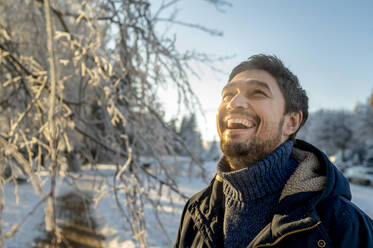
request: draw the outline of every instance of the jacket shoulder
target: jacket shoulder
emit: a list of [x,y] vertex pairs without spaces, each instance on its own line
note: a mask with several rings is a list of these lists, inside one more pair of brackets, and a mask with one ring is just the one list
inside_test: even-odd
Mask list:
[[336,196],[327,200],[321,205],[320,214],[321,220],[330,236],[335,247],[373,247],[373,220],[358,207],[346,198],[342,196]]
[[183,210],[181,217],[177,236],[176,241],[174,245],[175,248],[178,247],[192,247],[195,241],[197,235],[197,231],[194,224],[190,213],[188,210],[193,205],[197,203],[199,203],[208,196],[211,192],[212,184],[214,182],[211,182],[210,185],[205,188],[199,192],[193,195],[186,203]]

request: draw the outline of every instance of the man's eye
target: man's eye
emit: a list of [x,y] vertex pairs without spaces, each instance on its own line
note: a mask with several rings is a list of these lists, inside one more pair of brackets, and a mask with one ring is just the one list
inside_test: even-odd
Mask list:
[[266,96],[268,95],[264,92],[259,90],[255,90],[253,93],[253,95],[259,95]]

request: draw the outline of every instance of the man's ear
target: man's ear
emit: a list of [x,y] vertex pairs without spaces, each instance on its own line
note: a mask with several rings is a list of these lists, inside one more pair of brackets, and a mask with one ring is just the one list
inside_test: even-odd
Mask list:
[[290,136],[298,130],[302,121],[303,117],[303,115],[301,111],[299,112],[292,112],[285,114],[284,118],[283,133],[284,136]]

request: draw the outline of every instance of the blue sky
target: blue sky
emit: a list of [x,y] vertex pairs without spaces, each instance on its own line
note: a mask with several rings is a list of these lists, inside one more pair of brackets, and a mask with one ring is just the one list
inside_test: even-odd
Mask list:
[[[180,50],[191,49],[221,56],[234,55],[233,58],[217,65],[224,72],[220,74],[200,66],[201,80],[192,79],[193,88],[201,100],[202,106],[205,110],[206,118],[198,117],[203,138],[210,140],[217,136],[215,125],[215,119],[216,109],[220,101],[220,93],[233,67],[250,56],[257,53],[273,54],[281,58],[293,73],[297,75],[303,87],[307,92],[310,99],[310,110],[314,111],[322,108],[333,109],[353,109],[357,101],[365,102],[373,89],[373,1],[341,1],[331,0],[327,1],[265,0],[258,1],[244,0],[232,0],[232,7],[225,7],[223,12],[219,12],[210,4],[202,0],[187,0],[176,5],[180,10],[178,19],[189,22],[202,24],[208,27],[220,30],[224,33],[223,37],[212,37],[200,31],[178,26],[174,26],[172,30],[177,36],[177,45]],[[173,99],[169,97],[163,101],[168,105],[166,111],[170,117],[175,113]]]

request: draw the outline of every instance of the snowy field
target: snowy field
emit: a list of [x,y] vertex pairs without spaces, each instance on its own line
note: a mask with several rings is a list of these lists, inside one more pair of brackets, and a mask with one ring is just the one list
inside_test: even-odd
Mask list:
[[[148,235],[148,243],[149,247],[171,247],[176,237],[181,214],[185,203],[185,201],[173,195],[169,196],[165,196],[161,199],[164,207],[159,209],[160,217],[168,234],[168,237],[161,232],[159,227],[153,214],[153,208],[149,205],[145,206],[144,213],[146,218]],[[123,221],[115,203],[114,197],[109,195],[101,200],[96,207],[92,207],[92,215],[96,222],[97,226],[96,232],[104,238],[100,241],[102,246],[92,246],[95,247],[136,247],[130,240],[129,232],[124,230],[123,225]],[[4,189],[5,204],[3,214],[3,229],[6,233],[14,224],[19,222],[40,200],[29,183],[19,184],[17,189],[12,183],[8,183]],[[44,215],[42,205],[36,209],[36,210],[23,224],[19,231],[11,238],[6,240],[6,247],[11,248],[17,248],[32,247],[36,239],[44,237],[43,226],[43,221]],[[355,185],[351,185],[353,197],[353,202],[373,218],[373,187],[366,187]],[[78,186],[79,190],[87,192],[93,188],[102,186],[105,180],[109,180],[115,171],[113,167],[105,167],[102,171],[102,175],[98,177],[88,171],[83,172],[83,175],[79,181]],[[184,175],[179,175],[179,188],[185,195],[190,196],[202,189],[207,184],[198,179],[189,177]],[[215,170],[216,162],[209,162],[204,165],[208,172],[209,180],[213,177]],[[62,195],[67,193],[72,190],[68,184],[64,183],[60,185],[58,194]],[[14,196],[17,191],[18,197]],[[47,182],[44,187],[48,187]]]

